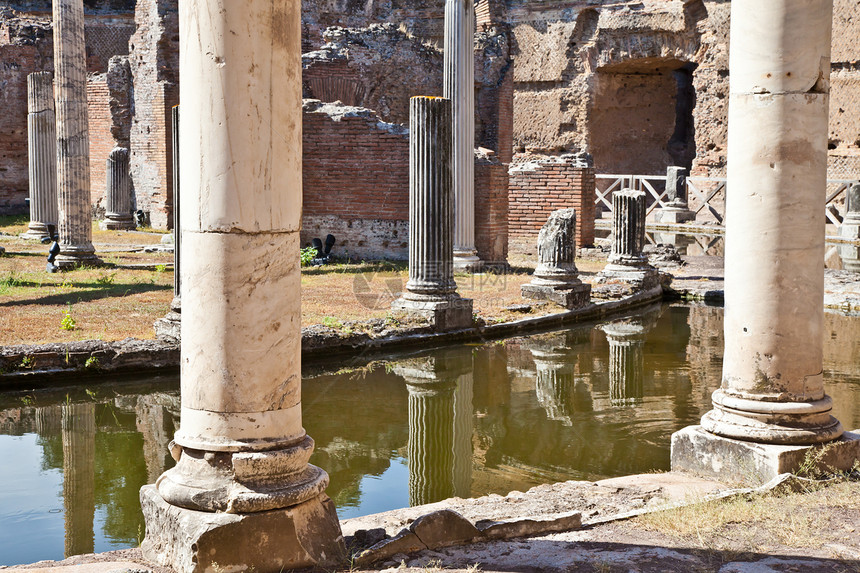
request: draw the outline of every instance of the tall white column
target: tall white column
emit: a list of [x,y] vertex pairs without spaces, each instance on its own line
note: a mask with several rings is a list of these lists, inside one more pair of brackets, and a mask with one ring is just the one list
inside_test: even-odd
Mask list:
[[277,571],[332,562],[342,557],[344,548],[334,505],[324,492],[329,476],[308,462],[314,443],[302,427],[300,356],[300,304],[299,234],[302,205],[301,178],[301,124],[300,5],[299,0],[190,0],[180,3],[180,58],[182,121],[180,125],[182,240],[182,358],[181,421],[172,452],[178,464],[140,492],[148,533],[142,549],[149,558],[179,571],[238,570]]
[[30,220],[27,231],[21,237],[39,240],[49,236],[48,225],[57,225],[58,220],[57,205],[57,175],[56,134],[53,87],[53,73],[49,71],[31,73],[27,76],[28,98],[28,143],[30,206]]
[[701,423],[708,432],[732,438],[779,444],[809,444],[829,441],[843,434],[840,423],[830,415],[832,404],[823,387],[823,313],[825,221],[823,215],[826,183],[832,0],[738,0],[732,2],[728,155],[728,184],[725,287],[725,348],[721,388],[713,394],[714,409],[704,416]]
[[474,0],[446,0],[445,9],[444,54],[444,72],[443,95],[452,101],[453,129],[453,159],[452,164],[455,202],[454,247],[454,266],[456,270],[470,271],[478,269],[481,263],[475,247],[474,165],[475,114],[474,93],[474,39],[475,23]]
[[86,87],[86,62],[84,32],[84,9],[82,0],[54,0],[53,6],[56,129],[57,137],[57,164],[59,236],[60,253],[55,260],[59,268],[71,268],[83,264],[97,264],[101,261],[95,255],[92,243],[92,224],[90,190],[89,133]]

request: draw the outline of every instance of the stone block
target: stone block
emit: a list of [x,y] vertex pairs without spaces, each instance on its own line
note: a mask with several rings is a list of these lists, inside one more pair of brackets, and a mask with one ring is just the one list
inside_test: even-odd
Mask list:
[[179,573],[200,573],[217,570],[231,571],[252,570],[262,573],[305,567],[341,564],[345,558],[345,549],[333,503],[327,496],[321,495],[298,505],[282,509],[249,514],[213,513],[190,510],[167,504],[152,484],[141,488],[140,498],[147,526],[146,537],[141,547],[145,557],[158,565],[171,568]]
[[618,281],[628,284],[636,290],[647,290],[659,286],[661,283],[659,273],[655,268],[651,267],[638,268],[609,264],[597,275],[596,284],[603,284],[614,281]]
[[437,301],[425,301],[400,298],[392,303],[392,308],[423,319],[430,323],[436,331],[454,330],[471,327],[473,322],[473,300],[457,296]]
[[478,527],[484,537],[492,540],[542,535],[579,529],[582,524],[581,512],[576,511],[543,519],[523,519],[500,522],[493,521],[479,522]]
[[667,208],[665,209],[659,209],[655,211],[655,219],[657,223],[672,224],[678,224],[696,220],[696,215],[694,212],[688,209],[677,209]]
[[699,425],[687,427],[673,434],[671,442],[671,471],[682,471],[717,479],[725,483],[738,482],[748,485],[765,483],[780,474],[795,472],[808,457],[821,453],[817,466],[822,470],[849,471],[860,458],[860,431],[847,432],[839,439],[827,444],[811,446],[789,446],[747,442],[723,437],[707,432]]
[[585,283],[569,288],[565,288],[559,289],[552,286],[528,283],[521,286],[521,293],[523,297],[536,300],[545,300],[553,302],[571,310],[582,308],[586,306],[590,303],[591,285]]
[[361,553],[352,560],[355,566],[362,567],[385,559],[397,554],[407,554],[428,548],[423,544],[416,534],[407,529],[402,531],[397,535],[389,539],[384,540],[374,545]]
[[455,511],[445,509],[422,516],[414,521],[409,528],[423,543],[430,549],[469,543],[481,536],[481,532],[468,520]]

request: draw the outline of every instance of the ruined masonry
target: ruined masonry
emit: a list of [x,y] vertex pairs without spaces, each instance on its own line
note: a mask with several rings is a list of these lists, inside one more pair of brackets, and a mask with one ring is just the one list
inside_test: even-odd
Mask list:
[[[207,3],[181,2],[181,51],[183,119],[180,125],[182,209],[182,314],[181,424],[171,452],[178,464],[140,491],[147,534],[141,549],[149,560],[183,573],[210,571],[216,568],[269,572],[334,563],[343,558],[345,549],[334,505],[324,492],[329,480],[325,471],[307,463],[315,445],[303,429],[300,390],[300,296],[300,273],[298,257],[283,255],[298,252],[301,205],[301,114],[299,0],[275,0],[250,0],[217,0]],[[232,143],[225,157],[224,141]]]
[[453,278],[453,179],[451,173],[451,101],[445,98],[417,96],[410,99],[410,172],[409,279],[402,297],[392,304],[393,309],[406,311],[427,320],[438,330],[462,328],[472,325],[472,300],[461,298],[456,292],[456,284]]
[[53,80],[53,72],[35,72],[27,76],[28,108],[28,140],[30,207],[30,220],[27,231],[21,235],[25,238],[38,240],[49,237],[48,225],[56,226],[58,222],[57,191],[57,176],[56,131],[54,105]]
[[[860,184],[855,184],[850,186],[847,191],[846,208],[846,214],[840,227],[840,237],[850,240],[856,240],[860,239]],[[845,270],[856,272],[860,272],[860,246],[849,244],[844,244],[839,246],[839,253]]]
[[82,0],[56,0],[53,4],[54,32],[55,91],[57,133],[57,169],[60,252],[55,261],[59,268],[69,268],[84,264],[99,264],[92,242],[88,119],[87,110],[84,29],[84,12]]
[[667,169],[665,190],[668,200],[665,207],[657,211],[657,222],[662,223],[682,223],[695,220],[696,214],[688,208],[686,185],[686,180],[688,176],[688,169],[676,166],[669,166]]
[[539,262],[530,283],[521,286],[522,296],[532,299],[552,301],[571,310],[584,307],[590,303],[591,285],[582,282],[578,277],[578,271],[575,264],[576,250],[576,211],[572,209],[561,209],[553,213],[541,230],[538,239],[538,250]]
[[[860,435],[843,433],[842,425],[831,415],[832,399],[824,393],[823,372],[824,218],[810,218],[808,214],[822,212],[827,169],[828,107],[832,10],[832,0],[738,0],[732,1],[728,162],[732,197],[727,210],[723,381],[712,397],[714,409],[704,415],[699,426],[688,427],[672,436],[672,469],[719,476],[754,474],[761,482],[797,468],[814,444],[832,443],[822,462],[832,469],[849,469],[860,456]],[[765,234],[758,232],[763,226],[771,230]]]

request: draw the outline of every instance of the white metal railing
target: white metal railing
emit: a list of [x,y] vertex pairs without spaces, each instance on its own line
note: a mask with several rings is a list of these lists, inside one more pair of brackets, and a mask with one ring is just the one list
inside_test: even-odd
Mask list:
[[[612,211],[611,197],[616,190],[629,189],[646,192],[648,196],[647,214],[658,208],[666,207],[665,175],[642,175],[596,174],[595,194],[596,218],[601,219],[604,213]],[[706,210],[718,225],[723,225],[725,221],[726,179],[714,177],[688,177],[686,181],[688,206],[698,218]],[[850,185],[860,183],[858,179],[828,179],[825,211],[826,221],[838,229],[845,214],[845,193]]]

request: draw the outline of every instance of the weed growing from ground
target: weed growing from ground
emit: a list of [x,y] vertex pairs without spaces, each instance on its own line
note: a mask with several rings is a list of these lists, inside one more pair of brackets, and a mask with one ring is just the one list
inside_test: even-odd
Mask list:
[[72,306],[70,302],[67,309],[63,313],[63,317],[61,321],[61,328],[64,330],[72,331],[76,329],[76,322],[72,314]]

